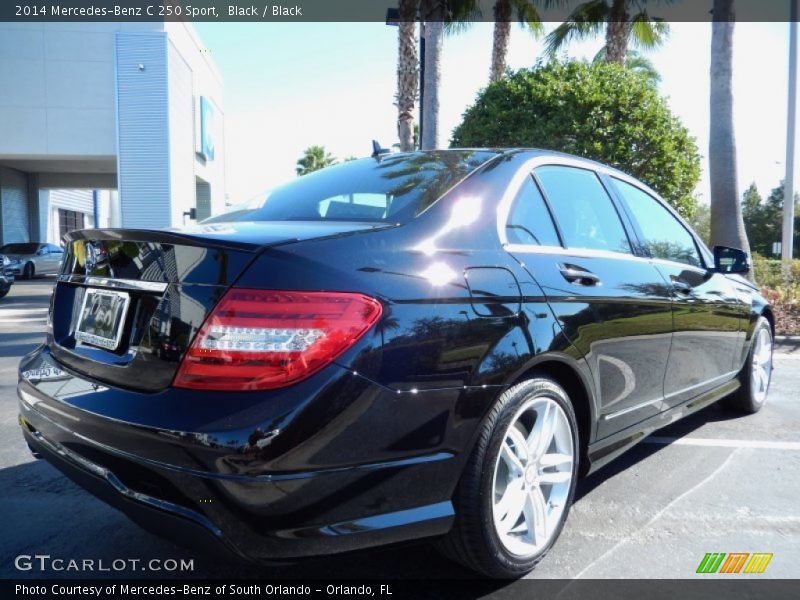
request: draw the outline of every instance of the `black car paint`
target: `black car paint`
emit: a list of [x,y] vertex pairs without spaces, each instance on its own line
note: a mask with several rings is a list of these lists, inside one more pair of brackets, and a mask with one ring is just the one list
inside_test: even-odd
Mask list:
[[[690,397],[652,395],[653,386],[686,384],[671,379],[668,358],[675,337],[666,323],[685,324],[691,342],[705,340],[684,317],[701,312],[720,326],[724,346],[731,349],[729,365],[711,364],[712,369],[734,371],[743,364],[756,320],[769,306],[743,278],[702,270],[678,274],[644,256],[614,257],[567,252],[555,257],[546,253],[505,251],[498,238],[497,211],[510,180],[534,158],[562,161],[560,154],[512,150],[494,157],[415,219],[403,225],[260,223],[201,225],[184,232],[88,231],[70,234],[75,249],[90,241],[106,251],[90,276],[166,283],[165,295],[133,289],[138,311],[128,324],[142,332],[118,352],[75,347],[69,312],[88,277],[71,258],[66,261],[54,299],[53,326],[45,345],[24,358],[20,366],[21,423],[28,443],[85,486],[163,535],[165,518],[186,537],[208,536],[243,556],[264,559],[317,555],[446,533],[454,513],[451,497],[485,416],[503,389],[538,369],[559,380],[576,403],[585,473],[598,468],[654,430],[737,389],[734,377],[693,389]],[[169,387],[179,360],[208,312],[228,286],[264,289],[357,291],[380,299],[385,311],[377,325],[331,365],[292,387],[258,392],[210,392]],[[136,270],[113,247],[120,239],[137,241],[131,255],[150,248],[159,259]],[[454,207],[464,197],[481,199],[479,218],[464,227],[451,226]],[[616,366],[646,348],[658,359],[632,368],[636,385],[622,398],[626,379]],[[570,284],[555,265],[561,261],[592,271],[603,285]],[[694,278],[691,298],[679,299],[669,280],[673,276]],[[161,353],[161,330],[175,347]],[[57,367],[46,378],[36,376],[45,367]],[[638,235],[627,216],[628,236]]]

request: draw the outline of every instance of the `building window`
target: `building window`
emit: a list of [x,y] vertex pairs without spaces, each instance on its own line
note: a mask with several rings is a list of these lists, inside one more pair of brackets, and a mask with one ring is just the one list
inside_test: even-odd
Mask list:
[[75,230],[84,228],[84,213],[62,209],[58,209],[59,233],[60,239],[67,233]]

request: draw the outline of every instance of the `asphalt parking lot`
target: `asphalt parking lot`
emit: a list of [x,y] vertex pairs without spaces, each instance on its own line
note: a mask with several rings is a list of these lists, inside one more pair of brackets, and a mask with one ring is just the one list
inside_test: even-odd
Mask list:
[[[658,433],[609,466],[581,482],[575,504],[559,542],[531,576],[543,578],[691,578],[706,552],[765,552],[775,554],[762,577],[797,578],[800,574],[800,346],[785,344],[777,350],[773,383],[767,406],[758,415],[736,418],[715,405]],[[4,527],[0,542],[0,578],[81,577],[80,573],[19,572],[14,565],[15,556],[42,554],[65,558],[117,559],[194,559],[194,571],[183,576],[208,578],[238,576],[325,578],[462,578],[471,574],[442,558],[427,544],[324,559],[279,569],[229,564],[177,547],[141,530],[119,513],[84,492],[43,461],[36,461],[29,453],[17,425],[16,370],[19,358],[41,342],[52,278],[16,283],[9,295],[0,302],[0,513]],[[136,577],[159,577],[164,573],[136,573]]]

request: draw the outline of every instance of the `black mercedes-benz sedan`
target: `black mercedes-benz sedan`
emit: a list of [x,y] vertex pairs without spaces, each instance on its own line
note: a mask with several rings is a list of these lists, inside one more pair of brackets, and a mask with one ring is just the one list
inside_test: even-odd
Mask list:
[[551,549],[565,522],[578,478],[604,465],[654,430],[719,400],[743,414],[758,411],[766,400],[772,367],[773,314],[768,304],[741,274],[749,270],[748,257],[738,249],[718,247],[711,251],[655,192],[622,172],[579,158],[535,150],[451,150],[380,155],[341,164],[299,178],[269,193],[263,201],[182,230],[83,230],[66,235],[66,253],[52,299],[46,342],[21,361],[18,388],[21,427],[33,452],[146,528],[200,547],[217,547],[257,561],[291,560],[422,538],[434,538],[451,557],[488,576],[513,577],[529,571]]

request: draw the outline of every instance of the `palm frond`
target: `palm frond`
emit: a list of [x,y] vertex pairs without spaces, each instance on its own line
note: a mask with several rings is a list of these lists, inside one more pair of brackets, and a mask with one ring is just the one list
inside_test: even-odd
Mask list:
[[638,73],[644,74],[653,85],[660,83],[662,78],[660,74],[652,62],[647,58],[635,52],[630,52],[626,64],[627,68]]
[[[653,63],[648,59],[635,50],[630,50],[625,64],[627,68],[638,73],[645,75],[652,85],[656,85],[660,83],[662,79],[660,74]],[[595,55],[592,60],[593,64],[605,63],[607,53],[604,45]]]
[[444,29],[445,35],[451,36],[461,34],[471,28],[472,24],[483,19],[483,11],[481,5],[481,0],[450,0],[447,5],[448,7],[448,13],[444,25]]
[[607,54],[605,44],[595,55],[592,60],[592,64],[597,64],[605,62]]
[[539,38],[544,34],[545,28],[536,6],[537,0],[512,0],[512,4],[515,10],[519,23],[531,32],[535,38]]
[[660,47],[666,40],[669,33],[669,25],[665,22],[652,19],[645,9],[633,16],[631,31],[631,40],[636,46],[645,50],[650,50]]
[[609,16],[610,8],[604,0],[590,0],[577,6],[562,24],[554,29],[547,37],[545,41],[545,53],[552,58],[558,51],[573,40],[579,40],[598,35],[602,31]]

